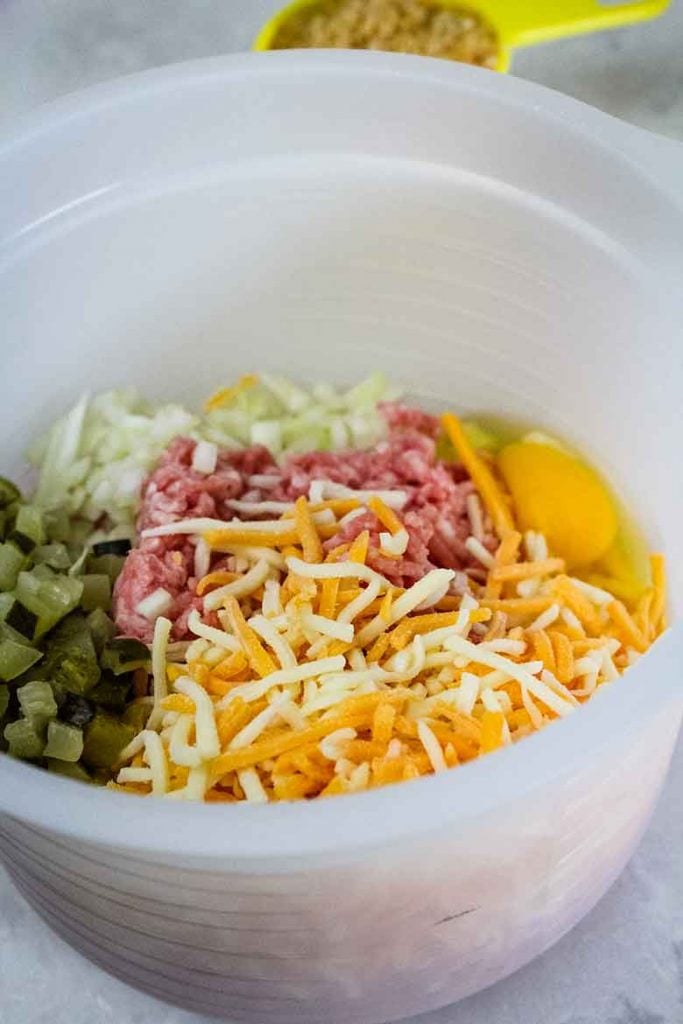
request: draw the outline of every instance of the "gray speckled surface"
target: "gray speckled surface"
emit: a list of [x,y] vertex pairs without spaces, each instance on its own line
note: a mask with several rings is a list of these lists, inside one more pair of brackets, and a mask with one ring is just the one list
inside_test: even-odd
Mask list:
[[[456,1006],[419,1018],[426,1024],[683,1024],[683,747],[680,743],[669,779],[650,828],[630,866],[592,914],[552,950],[508,980]],[[267,0],[0,0],[0,122],[55,96],[113,76],[172,61],[246,48],[258,25],[276,5]],[[0,870],[0,1024],[202,1024],[203,1018],[175,1010],[133,991],[87,963],[52,934],[18,896]],[[642,126],[683,140],[683,4],[678,0],[664,19],[632,29],[558,43],[517,54],[513,71],[573,95]]]

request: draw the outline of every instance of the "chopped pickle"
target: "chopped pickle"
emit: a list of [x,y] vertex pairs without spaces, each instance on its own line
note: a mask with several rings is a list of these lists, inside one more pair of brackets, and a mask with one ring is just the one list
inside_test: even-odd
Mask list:
[[134,734],[136,734],[144,728],[150,715],[151,709],[149,703],[141,701],[134,701],[128,705],[122,716],[122,720],[134,728]]
[[50,635],[43,667],[45,676],[53,681],[58,690],[84,695],[96,684],[100,676],[100,670],[92,637],[85,618],[78,614],[72,614],[63,620]]
[[85,769],[79,764],[74,763],[57,759],[48,758],[47,763],[47,769],[51,772],[78,781],[89,783],[93,781],[91,777]]
[[8,541],[0,545],[0,589],[4,592],[13,590],[16,585],[19,573],[21,569],[26,563],[26,557],[23,551],[13,543]]
[[84,730],[85,740],[82,756],[83,761],[90,767],[110,769],[115,765],[123,748],[128,744],[135,734],[134,728],[130,725],[121,722],[112,716],[99,711]]
[[65,571],[69,569],[72,561],[67,548],[65,544],[56,542],[39,546],[34,551],[33,556],[36,562],[46,564],[51,568],[60,571]]
[[39,726],[33,719],[21,718],[5,726],[4,736],[8,744],[10,756],[25,759],[37,759],[42,755],[45,743]]
[[0,681],[8,682],[20,676],[43,657],[42,653],[33,648],[8,637],[0,639]]
[[0,508],[4,509],[11,504],[21,500],[21,493],[14,483],[4,477],[0,477]]
[[82,730],[72,725],[59,721],[49,721],[47,729],[47,741],[43,752],[43,756],[74,763],[78,761],[82,755],[84,742]]
[[83,609],[88,612],[98,609],[106,612],[111,607],[111,581],[109,576],[103,573],[82,575],[83,590],[80,602]]
[[25,717],[34,718],[45,721],[55,718],[57,714],[57,706],[52,688],[48,682],[36,680],[27,682],[17,690],[17,695],[21,709]]
[[109,643],[103,653],[101,660],[103,669],[109,669],[116,675],[132,671],[139,667],[143,667],[149,664],[151,656],[149,650],[145,644],[135,638],[116,638]]

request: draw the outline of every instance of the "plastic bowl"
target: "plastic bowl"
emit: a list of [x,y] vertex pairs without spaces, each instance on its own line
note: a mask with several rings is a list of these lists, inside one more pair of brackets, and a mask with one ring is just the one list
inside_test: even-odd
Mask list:
[[[539,87],[452,64],[394,55],[291,52],[210,60],[132,77],[59,102],[26,120],[0,145],[0,312],[5,386],[0,418],[6,472],[18,472],[26,441],[83,391],[135,383],[151,395],[195,399],[242,372],[261,368],[349,383],[378,366],[412,385],[417,397],[440,406],[494,410],[559,431],[591,454],[620,488],[654,545],[668,551],[675,616],[683,605],[679,404],[683,373],[676,337],[680,327],[683,214],[674,192],[683,179],[681,150]],[[619,682],[578,713],[517,745],[442,776],[336,800],[263,807],[182,806],[89,789],[0,756],[0,850],[13,880],[44,919],[73,946],[122,979],[184,1007],[251,1022],[368,1024],[435,1008],[492,983],[544,950],[588,911],[623,867],[647,822],[670,758],[681,716],[681,629],[674,628]]]

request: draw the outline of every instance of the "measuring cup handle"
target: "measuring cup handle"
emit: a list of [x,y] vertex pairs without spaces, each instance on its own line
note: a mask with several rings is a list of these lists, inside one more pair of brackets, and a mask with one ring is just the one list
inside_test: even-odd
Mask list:
[[525,0],[509,0],[504,4],[500,4],[495,18],[504,44],[511,47],[530,45],[556,39],[634,23],[652,18],[664,12],[671,0],[637,0],[615,4],[593,0],[534,0],[533,4]]

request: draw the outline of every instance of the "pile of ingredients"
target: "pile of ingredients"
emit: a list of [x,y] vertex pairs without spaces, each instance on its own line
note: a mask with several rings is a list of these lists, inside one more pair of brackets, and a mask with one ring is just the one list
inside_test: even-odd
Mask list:
[[402,52],[449,59],[495,69],[498,55],[498,45],[495,33],[479,14],[467,8],[426,0],[315,0],[284,18],[271,45],[271,49],[306,48],[342,48]]
[[307,391],[281,378],[250,375],[213,395],[199,415],[176,405],[150,406],[131,392],[112,392],[79,402],[30,452],[39,480],[29,502],[9,480],[0,479],[0,744],[4,752],[62,774],[139,795],[224,802],[271,802],[354,792],[450,769],[514,742],[569,714],[619,677],[665,629],[665,573],[662,555],[649,556],[611,493],[593,469],[554,437],[443,415],[439,418],[402,403],[379,374],[342,394],[324,383]]

